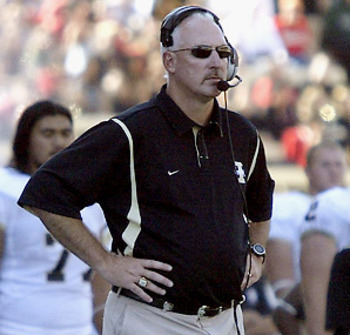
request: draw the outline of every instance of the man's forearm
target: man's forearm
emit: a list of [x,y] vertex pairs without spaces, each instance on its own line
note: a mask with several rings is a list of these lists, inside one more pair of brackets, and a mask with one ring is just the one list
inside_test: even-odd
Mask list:
[[[252,251],[248,254],[252,257],[247,257],[246,263],[246,267],[243,280],[241,285],[241,289],[244,290],[255,283],[255,282],[259,280],[262,274],[264,266],[263,264],[265,255],[261,257],[253,252]],[[266,248],[267,241],[269,232],[269,221],[264,221],[262,222],[251,222],[249,228],[250,244],[259,243]]]
[[94,269],[98,270],[102,265],[104,260],[106,260],[108,253],[101,244],[92,234],[80,219],[71,218],[55,214],[36,208],[30,207],[31,208],[25,208],[35,215],[39,217],[53,237],[71,252]]
[[[88,265],[102,276],[109,284],[130,290],[144,300],[148,302],[152,302],[152,298],[148,293],[152,291],[157,294],[163,295],[167,292],[163,287],[169,287],[173,286],[173,282],[159,272],[172,271],[172,265],[151,259],[141,259],[122,255],[107,251],[82,222],[81,220],[58,215],[34,208],[25,208],[40,218],[54,238]],[[151,284],[147,286],[147,291],[137,284],[142,277],[146,277]]]
[[274,238],[268,241],[267,248],[268,261],[266,263],[265,273],[267,277],[272,284],[275,294],[279,297],[285,296],[296,283],[296,279],[295,275],[294,270],[293,247],[291,242],[284,239]]
[[330,274],[331,266],[336,250],[334,240],[322,234],[314,233],[314,234],[304,238],[302,242],[301,259],[302,282],[303,298],[304,298],[305,322],[308,335],[320,335],[325,334],[325,318],[327,298],[327,293]]
[[270,221],[268,220],[269,221],[256,222],[252,222],[251,221],[249,230],[250,240],[251,243],[259,243],[266,247],[267,242],[270,229]]

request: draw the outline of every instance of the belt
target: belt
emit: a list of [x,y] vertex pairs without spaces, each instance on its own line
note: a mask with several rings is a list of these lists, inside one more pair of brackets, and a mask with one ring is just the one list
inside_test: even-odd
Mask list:
[[231,308],[239,303],[234,301],[228,304],[224,304],[220,306],[213,306],[203,305],[199,307],[192,306],[188,306],[184,307],[178,306],[166,300],[159,297],[154,297],[152,302],[148,303],[129,290],[123,289],[120,290],[117,286],[112,286],[112,291],[119,294],[132,299],[166,311],[169,311],[182,314],[191,315],[197,315],[200,317],[213,317],[220,314],[223,311]]

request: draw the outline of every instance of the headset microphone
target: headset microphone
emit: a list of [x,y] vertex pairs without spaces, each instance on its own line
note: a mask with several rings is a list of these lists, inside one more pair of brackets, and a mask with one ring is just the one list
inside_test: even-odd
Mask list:
[[217,84],[218,91],[219,90],[224,92],[226,91],[230,88],[232,88],[238,86],[242,81],[242,79],[237,75],[235,75],[235,77],[238,81],[235,84],[231,85],[226,81],[220,80]]

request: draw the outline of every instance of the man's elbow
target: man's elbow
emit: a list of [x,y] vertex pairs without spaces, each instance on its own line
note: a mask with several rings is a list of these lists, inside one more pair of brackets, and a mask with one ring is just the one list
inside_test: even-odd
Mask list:
[[40,211],[39,209],[31,206],[25,205],[23,205],[23,208],[30,213],[34,215],[39,217]]
[[43,219],[43,217],[47,216],[48,212],[44,210],[31,206],[27,205],[23,205],[23,208],[30,213],[36,216],[40,219]]

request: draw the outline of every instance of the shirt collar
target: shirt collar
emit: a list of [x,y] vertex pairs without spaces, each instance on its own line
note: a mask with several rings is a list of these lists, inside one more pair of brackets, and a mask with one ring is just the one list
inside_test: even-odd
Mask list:
[[155,98],[155,102],[160,108],[164,116],[168,120],[179,135],[182,135],[189,131],[192,131],[192,128],[196,126],[198,127],[210,129],[212,128],[216,130],[221,137],[222,135],[222,112],[216,99],[214,99],[214,105],[212,114],[207,127],[203,127],[201,126],[186,116],[186,115],[176,104],[170,97],[166,92],[166,83],[161,89],[159,93]]

